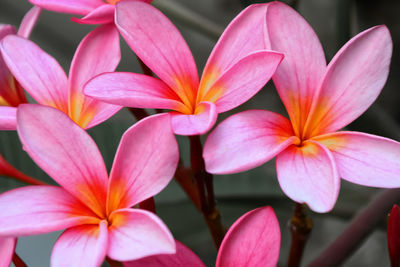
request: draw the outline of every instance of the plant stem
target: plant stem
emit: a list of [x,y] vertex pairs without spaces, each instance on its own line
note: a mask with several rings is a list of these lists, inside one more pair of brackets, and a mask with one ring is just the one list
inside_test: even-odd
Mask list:
[[151,197],[139,203],[139,208],[147,210],[151,212],[156,213],[156,209],[155,202],[153,197]]
[[7,176],[31,185],[46,185],[46,183],[29,176],[21,172],[14,167],[10,164],[0,155],[0,175],[3,176]]
[[108,257],[107,256],[106,261],[109,265],[111,267],[123,267],[123,264],[121,262],[113,260]]
[[296,203],[293,214],[290,224],[290,228],[292,239],[291,247],[289,256],[288,267],[296,267],[300,266],[301,261],[305,246],[313,226],[311,218],[307,216],[306,210],[306,206],[303,204]]
[[12,259],[13,264],[14,262],[15,267],[27,267],[27,266],[23,260],[14,252],[13,258]]

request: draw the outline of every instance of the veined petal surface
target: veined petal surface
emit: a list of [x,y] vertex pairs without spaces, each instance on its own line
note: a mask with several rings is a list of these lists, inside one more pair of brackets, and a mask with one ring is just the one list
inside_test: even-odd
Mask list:
[[0,237],[0,267],[9,267],[11,263],[12,258],[15,250],[16,242],[16,238],[10,237]]
[[4,106],[0,106],[0,130],[16,130],[17,128],[17,120],[16,118],[17,108],[13,107]]
[[86,15],[88,13],[99,6],[105,3],[101,0],[28,0],[33,4],[42,8],[53,11],[62,13],[66,13]]

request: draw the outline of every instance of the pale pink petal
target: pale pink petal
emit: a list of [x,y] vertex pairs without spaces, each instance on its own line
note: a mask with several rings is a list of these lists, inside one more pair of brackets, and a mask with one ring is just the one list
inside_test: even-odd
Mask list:
[[[70,68],[69,91],[69,114],[72,119],[83,128],[86,128],[93,119],[99,123],[107,119],[121,108],[98,101],[91,98],[87,98],[83,93],[83,88],[86,82],[97,75],[106,72],[110,72],[114,71],[120,61],[120,45],[118,32],[114,25],[108,24],[99,27],[87,35],[81,42],[75,54]],[[96,116],[102,111],[101,120]]]
[[320,136],[313,138],[328,148],[332,153],[335,159],[339,174],[342,178],[351,182],[367,186],[390,188],[400,187],[400,143],[390,139],[378,136],[357,132],[339,132]]
[[105,3],[101,0],[28,0],[33,4],[37,6],[41,7],[45,9],[57,12],[66,13],[78,14],[85,15],[91,11],[99,6]]
[[57,182],[73,195],[79,199],[100,216],[104,215],[107,194],[108,178],[107,172],[101,155],[93,139],[67,116],[63,113],[53,108],[39,105],[28,104],[24,104],[19,106],[17,113],[18,133],[24,148],[34,161]]
[[220,174],[225,174],[241,172],[254,168],[266,162],[274,157],[283,150],[295,142],[299,142],[298,138],[294,136],[290,122],[285,118],[277,113],[261,110],[252,110],[239,113],[229,117],[218,125],[209,135],[204,146],[203,156],[205,161],[207,171],[211,173]]
[[72,21],[82,24],[103,24],[112,23],[114,22],[115,6],[115,5],[106,4],[98,7],[89,13],[84,17],[80,19],[78,18],[71,18]]
[[57,240],[54,246],[51,257],[51,266],[58,267],[72,267],[70,266],[78,267],[101,266],[105,258],[108,246],[108,236],[107,221],[101,221],[99,225],[95,224],[78,226],[67,229]]
[[179,241],[175,240],[176,248],[176,254],[163,254],[145,257],[138,260],[123,263],[125,267],[150,267],[148,266],[157,267],[169,267],[173,266],[180,267],[188,266],[193,267],[205,267],[204,263],[201,260],[195,253]]
[[310,109],[313,97],[325,72],[326,64],[324,53],[319,40],[315,33],[308,23],[293,9],[287,5],[277,1],[269,5],[267,12],[267,25],[272,49],[283,53],[285,57],[273,77],[274,82],[280,96],[288,112],[290,119],[294,125],[296,134],[299,134],[303,127]]
[[99,221],[90,210],[74,197],[62,188],[54,186],[27,186],[8,191],[0,195],[0,235],[17,236],[32,235],[52,232],[74,226],[89,223],[95,223]]
[[112,223],[109,227],[109,246],[107,254],[110,258],[120,261],[129,261],[138,259],[152,255],[163,254],[171,254],[175,253],[175,242],[170,232],[165,224],[154,214],[145,210],[135,209],[121,209],[113,212],[110,216]]
[[309,119],[308,131],[310,136],[314,136],[318,134],[332,132],[344,127],[363,113],[376,99],[383,87],[388,76],[392,52],[392,41],[388,29],[384,26],[376,26],[365,31],[352,38],[337,54],[330,63],[319,93],[313,107],[313,112]]
[[17,108],[13,107],[4,106],[0,106],[0,130],[15,130],[17,129],[17,125],[16,116]]
[[169,19],[153,6],[139,1],[120,1],[116,7],[116,24],[121,34],[131,48],[144,63],[161,79],[173,89],[183,102],[190,106],[196,97],[198,85],[198,78],[197,69],[192,55],[185,41],[179,32]]
[[216,121],[218,115],[215,104],[210,102],[201,102],[196,109],[197,112],[194,114],[186,114],[174,112],[170,112],[171,116],[173,130],[175,134],[191,136],[192,135],[199,135],[203,134],[207,132],[212,128]]
[[18,35],[26,38],[30,38],[29,37],[41,13],[41,8],[34,6],[27,12],[22,21],[18,30]]
[[337,168],[332,154],[327,148],[315,141],[305,141],[301,147],[293,145],[289,147],[278,155],[276,161],[278,180],[284,193],[294,201],[300,203],[306,203],[314,212],[327,212],[332,209],[336,202],[340,186],[340,179],[337,172]]
[[279,256],[280,246],[281,240],[279,223],[272,208],[270,207],[261,207],[246,213],[239,218],[231,227],[225,236],[218,253],[216,267],[258,266],[268,267],[276,266]]
[[179,158],[178,146],[171,128],[170,114],[159,114],[143,119],[126,131],[122,138],[116,154],[110,177],[108,207],[109,212],[116,209],[130,207],[160,192],[171,180],[175,172]]
[[0,237],[0,267],[9,267],[13,256],[16,244],[16,238],[8,237]]
[[205,101],[214,102],[217,108],[217,112],[220,113],[230,110],[242,104],[252,97],[268,82],[283,58],[283,55],[279,53],[266,51],[259,51],[251,54],[243,58],[221,76],[210,88],[201,101]]
[[2,39],[1,46],[3,57],[12,73],[21,85],[38,103],[54,107],[66,113],[68,112],[67,78],[63,70],[56,60],[46,53],[35,44],[25,38],[14,35],[10,35]]

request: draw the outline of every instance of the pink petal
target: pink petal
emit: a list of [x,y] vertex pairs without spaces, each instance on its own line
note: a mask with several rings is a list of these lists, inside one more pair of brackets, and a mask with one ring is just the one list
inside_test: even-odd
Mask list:
[[104,4],[104,2],[100,0],[28,0],[33,4],[37,6],[41,7],[45,9],[57,12],[65,13],[80,14],[85,15],[91,11],[99,6]]
[[97,75],[101,73],[114,71],[120,61],[120,45],[118,32],[114,25],[108,24],[99,27],[87,35],[81,42],[75,54],[71,65],[69,85],[69,111],[70,117],[82,127],[95,126],[92,120],[96,121],[96,125],[107,119],[118,111],[121,107],[104,103],[87,97],[83,93],[83,88],[86,82]]
[[171,118],[173,130],[175,134],[188,136],[193,135],[199,135],[203,134],[207,132],[212,128],[216,121],[218,114],[214,103],[208,102],[202,102],[196,107],[197,113],[188,115],[183,113],[171,112]]
[[279,183],[284,193],[294,201],[300,203],[306,203],[313,211],[322,213],[330,211],[336,202],[340,186],[340,179],[337,172],[335,161],[330,151],[322,145],[314,141],[305,141],[301,147],[292,145],[282,152],[277,157],[276,164]]
[[8,191],[0,195],[0,235],[17,236],[32,235],[46,233],[59,230],[70,227],[87,223],[96,223],[99,219],[95,218],[93,213],[79,201],[62,188],[54,186],[27,186]]
[[107,172],[101,155],[95,143],[90,136],[67,116],[63,113],[55,109],[44,106],[29,104],[24,104],[19,106],[17,113],[18,133],[25,150],[38,165],[70,193],[79,199],[100,216],[104,216],[107,193],[108,179]]
[[283,60],[283,55],[278,53],[272,52],[262,51],[253,53],[243,58],[221,76],[210,88],[202,100],[203,101],[215,102],[218,114],[219,113],[225,112],[238,106],[245,102],[255,95],[269,80],[274,73],[279,64]]
[[195,99],[198,86],[198,78],[197,69],[192,55],[185,41],[179,32],[169,19],[153,6],[139,1],[120,1],[116,7],[116,24],[121,34],[131,48],[144,63],[161,79],[173,89],[183,102],[190,106]]
[[108,240],[107,221],[101,221],[99,225],[96,224],[79,226],[67,229],[57,240],[54,246],[51,257],[51,266],[64,267],[77,266],[75,267],[101,266],[105,258],[108,246]]
[[72,21],[82,24],[103,24],[112,23],[114,22],[115,6],[115,5],[106,4],[100,6],[93,10],[84,17],[80,19],[78,18],[71,18]]
[[21,37],[13,35],[9,35],[2,40],[1,47],[4,59],[12,73],[21,85],[38,103],[45,105],[54,107],[67,113],[68,109],[67,102],[68,102],[67,89],[67,78],[63,70],[53,57],[47,54],[31,41]]
[[283,53],[285,57],[273,77],[274,82],[280,96],[288,112],[290,118],[294,126],[296,134],[299,135],[304,126],[308,114],[311,107],[312,99],[325,72],[326,64],[324,53],[318,38],[313,30],[307,22],[293,9],[287,5],[280,2],[274,2],[268,7],[267,18],[268,31],[272,49]]
[[175,240],[176,244],[176,254],[165,254],[150,256],[133,261],[123,263],[125,267],[147,267],[151,266],[156,267],[169,267],[173,266],[182,267],[186,266],[195,267],[205,267],[204,263],[200,259],[196,254],[183,244],[180,242]]
[[363,113],[376,99],[383,87],[388,76],[392,51],[392,41],[388,29],[384,26],[376,26],[365,31],[352,38],[337,54],[330,63],[319,93],[318,97],[314,103],[312,117],[310,114],[308,129],[310,137],[319,134],[333,132],[347,125]]
[[276,266],[279,257],[280,243],[281,240],[280,233],[279,223],[272,208],[270,207],[261,207],[246,213],[237,220],[231,227],[227,233],[221,245],[217,258],[216,267],[257,266],[262,266],[266,267],[271,266]]
[[332,153],[335,159],[339,174],[342,178],[351,182],[367,186],[390,188],[400,187],[400,143],[390,139],[378,136],[357,132],[338,132],[331,134],[324,135],[315,138],[317,141],[327,147]]
[[13,256],[16,244],[16,238],[8,237],[0,237],[0,267],[9,267]]
[[18,35],[26,38],[30,38],[29,37],[41,13],[41,8],[34,6],[28,11],[24,17],[18,30]]
[[229,117],[217,126],[210,134],[205,142],[203,154],[207,171],[211,173],[222,174],[236,173],[248,170],[256,167],[268,161],[290,145],[299,141],[297,137],[293,136],[293,131],[290,122],[285,118],[277,113],[261,110],[252,110],[239,113]]
[[400,209],[398,205],[394,205],[389,215],[389,217],[387,227],[387,232],[388,248],[391,264],[391,266],[399,266],[400,264]]
[[150,212],[138,209],[120,209],[112,213],[110,217],[112,223],[109,227],[109,246],[107,254],[110,258],[120,261],[130,261],[157,254],[175,254],[175,242],[170,232],[163,222],[154,214]]
[[130,207],[148,198],[153,196],[165,188],[172,178],[175,172],[179,158],[178,146],[171,128],[170,115],[166,114],[159,114],[143,119],[126,131],[122,138],[116,154],[110,177],[108,207],[109,212],[119,208],[125,208]]
[[16,130],[17,128],[17,123],[16,116],[17,108],[14,107],[0,106],[0,130]]

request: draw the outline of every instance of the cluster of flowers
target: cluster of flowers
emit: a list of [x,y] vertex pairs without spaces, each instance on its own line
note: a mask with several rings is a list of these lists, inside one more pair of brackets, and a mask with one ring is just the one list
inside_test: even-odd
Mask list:
[[[400,187],[400,144],[395,141],[364,133],[345,131],[336,132],[360,116],[377,98],[387,79],[393,44],[386,26],[373,27],[352,38],[337,54],[327,67],[323,50],[317,36],[305,20],[294,10],[280,2],[252,5],[240,13],[228,26],[211,53],[200,80],[194,59],[185,41],[169,19],[147,1],[122,0],[29,0],[36,5],[25,17],[18,32],[10,25],[0,25],[0,130],[17,130],[24,149],[36,163],[61,186],[39,185],[14,189],[0,195],[0,266],[8,266],[13,255],[17,237],[67,229],[56,242],[51,257],[51,266],[99,266],[106,257],[123,262],[127,266],[153,266],[156,262],[163,266],[205,266],[187,247],[174,239],[166,226],[154,213],[136,208],[138,204],[160,192],[172,180],[179,161],[179,153],[174,134],[191,136],[205,134],[214,126],[218,114],[233,109],[250,99],[272,78],[290,118],[264,110],[244,111],[225,120],[210,133],[205,143],[203,155],[207,171],[216,174],[238,173],[256,167],[276,156],[278,179],[282,189],[293,201],[306,204],[315,212],[328,212],[334,207],[340,187],[340,177],[354,183],[377,187]],[[275,266],[278,260],[280,243],[279,224],[271,207],[262,207],[247,213],[237,220],[225,236],[218,254],[217,266]],[[73,18],[75,22],[101,25],[82,40],[73,58],[68,78],[55,59],[27,39],[40,13],[41,9],[84,15],[81,19]],[[140,121],[127,130],[121,139],[109,178],[98,147],[85,130],[101,123],[124,107],[166,109],[171,112],[151,116]],[[120,60],[119,33],[133,51],[159,78],[140,74],[114,72]],[[24,89],[39,103],[28,105]]]

